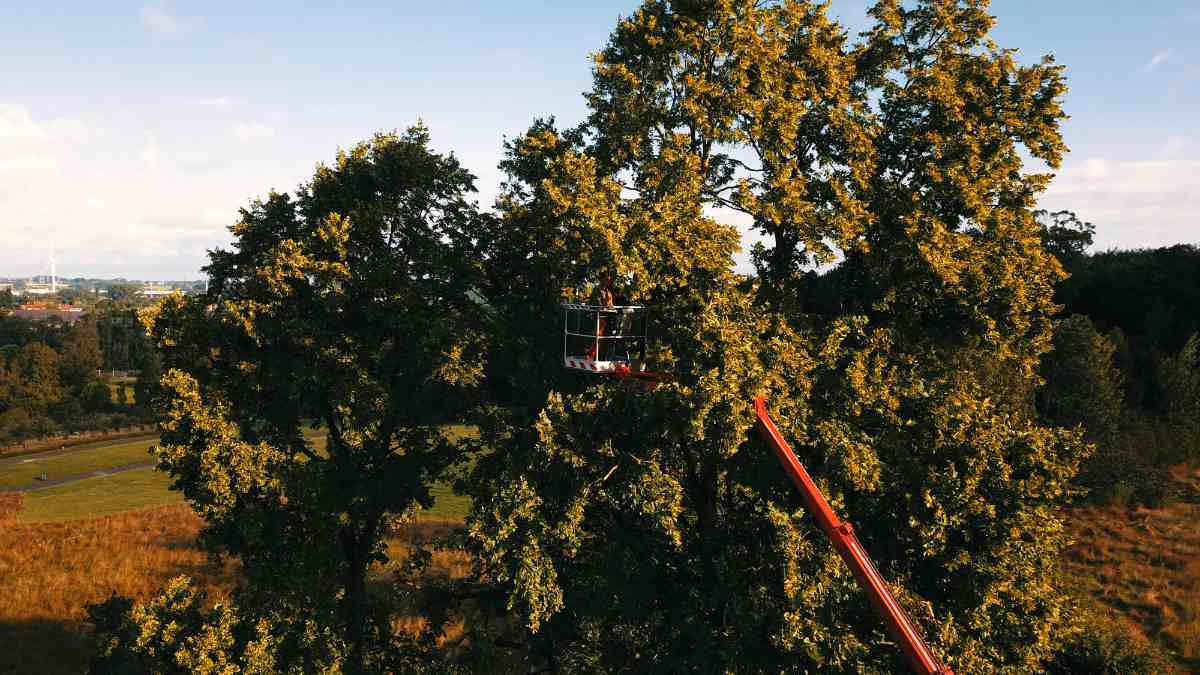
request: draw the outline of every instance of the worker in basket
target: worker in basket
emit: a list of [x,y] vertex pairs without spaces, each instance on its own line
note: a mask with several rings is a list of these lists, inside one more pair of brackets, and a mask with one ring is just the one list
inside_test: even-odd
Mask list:
[[[609,271],[602,274],[600,282],[592,296],[592,304],[604,309],[611,309],[627,305],[627,297],[614,287],[615,275]],[[595,360],[629,360],[628,347],[622,340],[597,340],[588,350],[588,358]],[[631,317],[625,314],[617,314],[600,312],[597,323],[597,337],[625,335],[631,327]]]

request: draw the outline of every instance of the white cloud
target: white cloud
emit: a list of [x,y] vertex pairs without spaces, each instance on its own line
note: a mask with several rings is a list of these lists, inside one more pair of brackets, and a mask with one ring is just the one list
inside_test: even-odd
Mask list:
[[136,278],[194,278],[205,261],[205,250],[230,242],[226,226],[237,219],[237,209],[271,188],[289,189],[299,183],[311,164],[282,160],[238,141],[229,130],[228,122],[214,121],[176,131],[167,123],[151,132],[140,126],[145,121],[136,115],[106,117],[102,128],[71,117],[52,119],[41,116],[38,108],[0,101],[0,276],[24,276],[40,273],[51,242],[55,242],[59,271],[65,276],[79,275]]
[[1096,223],[1096,245],[1098,249],[1166,246],[1182,242],[1200,243],[1200,155],[1185,152],[1190,145],[1181,139],[1172,139],[1165,144],[1157,159],[1123,161],[1095,158],[1066,164],[1039,203],[1042,208],[1074,210],[1082,219]]
[[48,135],[45,129],[35,123],[29,111],[24,107],[11,104],[0,104],[0,147],[41,142],[48,139]]
[[191,100],[190,103],[193,105],[223,109],[229,109],[240,102],[228,97],[220,96],[222,97],[203,98]]
[[261,123],[253,122],[247,123],[238,123],[233,126],[233,132],[236,137],[243,142],[274,137],[275,133],[275,128]]
[[147,131],[145,144],[140,155],[148,171],[153,174],[158,174],[161,170],[161,151],[157,142],[153,134]]
[[1161,65],[1169,60],[1173,54],[1171,49],[1156,51],[1149,61],[1143,66],[1142,71],[1147,73],[1152,72]]
[[170,39],[179,37],[186,33],[191,27],[191,22],[178,18],[162,8],[150,5],[146,5],[139,10],[139,17],[143,28],[156,38],[163,39]]
[[13,189],[16,182],[28,182],[39,172],[52,170],[62,165],[57,153],[62,145],[82,141],[88,137],[88,128],[80,119],[62,118],[39,122],[25,106],[0,102],[0,175],[5,177],[8,188]]
[[1170,136],[1155,153],[1155,159],[1163,160],[1184,159],[1191,151],[1195,156],[1200,156],[1200,152],[1194,152],[1196,144],[1181,136]]

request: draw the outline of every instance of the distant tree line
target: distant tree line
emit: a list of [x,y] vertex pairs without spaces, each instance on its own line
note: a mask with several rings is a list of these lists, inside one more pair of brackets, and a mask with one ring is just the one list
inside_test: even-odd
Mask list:
[[1064,255],[1063,262],[1070,276],[1056,288],[1056,300],[1064,308],[1053,338],[1053,350],[1043,358],[1042,375],[1046,381],[1037,398],[1038,411],[1048,423],[1063,426],[1081,426],[1098,450],[1084,465],[1078,481],[1093,490],[1093,497],[1154,503],[1170,496],[1168,466],[1200,458],[1200,248],[1190,243],[1155,249],[1111,250],[1092,254]]
[[[32,321],[12,316],[0,316],[0,447],[60,433],[113,429],[146,422],[150,417],[146,403],[152,397],[159,377],[158,357],[147,348],[147,338],[137,325],[135,313],[131,308],[110,307],[89,314],[73,325],[59,320]],[[132,398],[124,381],[113,386],[101,376],[101,371],[139,371]]]

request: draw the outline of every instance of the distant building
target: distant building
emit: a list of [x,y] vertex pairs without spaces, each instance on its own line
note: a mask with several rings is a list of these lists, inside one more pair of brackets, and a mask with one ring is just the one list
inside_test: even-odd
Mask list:
[[176,292],[176,288],[158,284],[147,283],[138,294],[144,297],[155,298],[166,296]]
[[32,321],[43,321],[53,319],[58,319],[70,323],[78,321],[83,316],[83,308],[68,305],[46,306],[24,305],[12,311],[12,316]]
[[47,283],[29,282],[24,286],[24,293],[28,295],[42,296],[55,294],[57,291],[54,284]]

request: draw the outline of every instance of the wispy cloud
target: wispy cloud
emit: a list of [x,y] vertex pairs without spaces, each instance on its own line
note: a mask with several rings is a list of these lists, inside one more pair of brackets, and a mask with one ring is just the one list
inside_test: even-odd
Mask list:
[[274,137],[275,133],[274,127],[265,124],[253,122],[247,123],[238,123],[233,126],[234,135],[243,142]]
[[191,26],[191,22],[177,17],[160,7],[149,5],[140,8],[139,17],[143,28],[156,38],[163,39],[168,39],[180,37],[188,31]]
[[161,151],[153,133],[146,132],[146,141],[141,153],[141,158],[149,172],[156,175],[160,173],[161,169]]
[[1173,54],[1171,49],[1156,51],[1149,61],[1143,66],[1142,71],[1147,73],[1152,72],[1161,65],[1169,60]]
[[239,101],[228,97],[220,96],[221,97],[202,98],[190,100],[189,103],[193,105],[207,107],[222,109],[228,109],[240,103]]
[[48,137],[45,129],[34,121],[31,114],[25,107],[11,104],[0,104],[0,143],[26,143],[43,141]]

